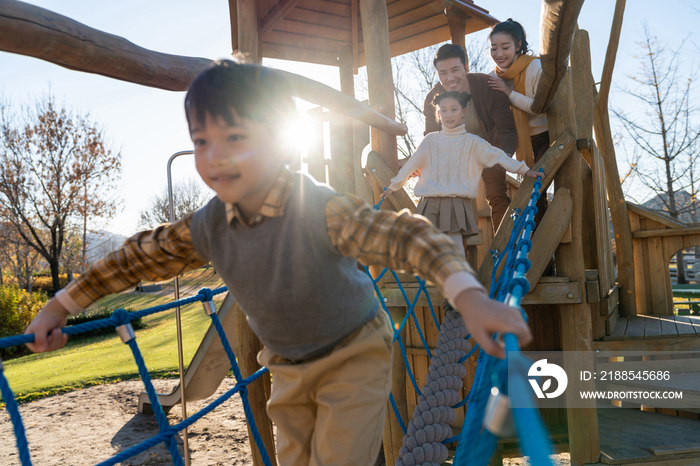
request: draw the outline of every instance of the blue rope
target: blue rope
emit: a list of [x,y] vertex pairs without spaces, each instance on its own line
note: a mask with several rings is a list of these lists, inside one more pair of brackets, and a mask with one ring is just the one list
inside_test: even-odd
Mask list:
[[[247,397],[247,385],[268,371],[263,367],[247,378],[243,378],[222,326],[216,314],[211,315],[212,322],[219,336],[233,369],[237,384],[225,394],[194,415],[174,426],[170,426],[161,405],[135,338],[130,339],[126,342],[131,350],[150,402],[160,430],[159,434],[98,464],[98,466],[115,465],[141,453],[161,442],[165,444],[176,466],[184,465],[178,449],[175,437],[180,431],[188,427],[217,407],[236,393],[240,393],[253,438],[259,450],[265,466],[271,466],[270,459],[257,429]],[[116,327],[129,324],[132,320],[198,301],[211,301],[213,296],[225,292],[228,288],[222,287],[215,290],[204,288],[195,296],[136,312],[128,312],[123,309],[115,310],[109,318],[64,328],[61,331],[69,336],[101,328]],[[0,393],[10,416],[15,434],[17,446],[22,466],[32,466],[24,427],[14,395],[7,382],[0,363]],[[6,348],[34,341],[34,334],[10,336],[0,340],[0,348]]]

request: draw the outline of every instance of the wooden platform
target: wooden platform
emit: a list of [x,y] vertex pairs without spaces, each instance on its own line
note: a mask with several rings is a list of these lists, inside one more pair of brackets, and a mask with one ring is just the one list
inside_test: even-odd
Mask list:
[[650,465],[682,466],[700,464],[700,421],[631,409],[617,408],[600,408],[598,412],[600,435],[601,457],[601,464]]
[[640,350],[653,351],[676,350],[691,351],[700,350],[700,316],[657,316],[647,315],[632,317],[619,317],[618,321],[610,335],[605,337],[600,341],[593,342],[593,349],[608,350],[622,350],[635,351]]

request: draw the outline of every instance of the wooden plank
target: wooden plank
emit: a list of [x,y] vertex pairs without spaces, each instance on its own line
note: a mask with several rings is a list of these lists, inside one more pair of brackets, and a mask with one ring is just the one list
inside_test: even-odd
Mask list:
[[352,22],[347,17],[334,15],[310,10],[297,6],[297,7],[289,11],[285,17],[285,18],[289,20],[327,26],[345,30],[352,30],[351,26]]
[[[552,181],[557,170],[564,162],[575,146],[576,141],[569,133],[563,132],[557,138],[540,160],[533,168],[535,170],[544,169],[545,175],[542,186],[548,186]],[[509,214],[515,209],[524,209],[528,203],[534,182],[534,178],[526,177],[521,187],[513,198],[503,221],[488,249],[503,250],[509,239],[513,224],[513,219]],[[493,259],[490,255],[486,255],[478,272],[477,277],[484,286],[490,287],[490,277],[493,266]]]
[[700,329],[695,329],[692,322],[690,318],[686,316],[673,316],[676,323],[676,327],[679,335],[694,335],[698,332],[695,331]]
[[283,20],[287,13],[294,9],[299,2],[299,0],[281,0],[268,14],[261,22],[261,35],[264,36],[267,31],[275,27],[280,20]]
[[589,303],[599,303],[601,299],[600,294],[600,285],[599,281],[592,281],[588,280],[585,282],[586,292],[586,301]]
[[396,1],[392,3],[387,5],[387,13],[390,20],[395,17],[406,13],[412,10],[419,8],[424,5],[432,3],[435,0],[402,0],[400,1]]
[[[391,183],[391,179],[396,175],[374,150],[369,152],[365,170],[377,183],[380,187],[388,187]],[[416,207],[413,201],[403,188],[393,193],[388,198],[396,210],[407,208],[414,214]]]
[[359,10],[358,0],[351,0],[351,29],[353,65],[353,73],[356,74],[358,73],[359,65],[359,26],[358,22]]
[[606,317],[605,322],[605,331],[606,335],[611,335],[613,331],[616,327],[619,319],[619,310],[617,304],[612,312]]
[[[670,228],[686,228],[687,226],[683,223],[676,220],[666,215],[652,211],[636,204],[626,201],[628,211],[633,212],[638,215],[651,219],[657,222]],[[636,231],[634,228],[632,231]]]
[[655,338],[661,336],[661,324],[660,320],[651,316],[646,316],[645,319],[644,338]]
[[700,234],[700,227],[686,227],[682,228],[655,229],[638,231],[632,233],[632,238],[651,238],[656,237],[677,236],[681,236],[695,234]]
[[614,266],[612,262],[612,239],[610,233],[610,216],[608,210],[608,202],[605,187],[606,183],[605,178],[606,177],[603,160],[597,147],[593,142],[591,153],[594,194],[594,200],[596,239],[596,246],[598,257],[598,261],[599,279],[601,290],[609,290],[615,283],[615,275]]
[[617,323],[614,327],[610,335],[604,339],[606,340],[604,341],[619,340],[623,339],[627,329],[628,321],[629,323],[629,318],[625,317],[619,317]]
[[551,259],[559,244],[560,240],[568,226],[572,213],[573,203],[568,189],[564,188],[560,188],[556,192],[553,199],[533,235],[532,240],[533,245],[528,257],[531,262],[531,266],[525,276],[529,280],[531,290],[535,287]]
[[351,8],[349,4],[345,4],[323,0],[300,0],[299,6],[304,8],[304,9],[321,12],[338,16],[350,17],[350,13]]
[[389,30],[392,31],[399,28],[411,25],[415,23],[437,15],[443,15],[442,8],[437,3],[430,1],[426,3],[425,0],[423,0],[425,4],[413,9],[398,15],[390,16],[389,21]]
[[310,63],[332,66],[338,66],[337,52],[326,52],[313,49],[301,48],[278,44],[263,42],[263,55],[267,58],[273,58]]
[[645,330],[645,318],[642,316],[635,316],[629,318],[626,332],[624,336],[625,339],[636,338],[643,338]]
[[295,47],[322,51],[323,52],[332,52],[337,54],[343,46],[348,44],[344,41],[318,37],[304,36],[277,30],[271,30],[266,33],[264,39],[265,43],[284,45],[291,45]]
[[664,253],[662,240],[658,238],[649,238],[647,241],[647,249],[649,256],[649,268],[651,303],[652,305],[649,313],[656,315],[669,315],[672,311],[668,306],[668,300],[672,296],[670,286],[670,275],[668,269],[668,259]]
[[600,341],[593,341],[593,350],[610,351],[700,351],[700,338],[693,336],[688,336],[680,337],[678,338],[666,338],[646,339],[639,337],[631,339],[617,340],[612,340],[607,337]]
[[352,35],[350,30],[342,29],[324,25],[319,25],[306,22],[301,22],[283,19],[280,19],[274,29],[276,31],[305,36],[336,41],[341,41],[348,44],[352,41]]
[[687,444],[683,445],[667,445],[650,447],[649,449],[652,454],[656,456],[666,455],[670,454],[689,453],[700,453],[700,445],[696,444]]
[[670,315],[672,316],[660,317],[659,319],[661,323],[661,334],[664,336],[670,336],[675,337],[679,335],[679,334],[674,318],[676,316]]

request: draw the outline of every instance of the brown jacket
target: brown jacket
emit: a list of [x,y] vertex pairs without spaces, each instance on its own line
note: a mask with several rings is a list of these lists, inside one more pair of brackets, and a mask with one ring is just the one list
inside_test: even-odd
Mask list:
[[[472,99],[483,134],[486,135],[486,140],[492,145],[499,148],[512,157],[517,145],[517,133],[508,97],[502,92],[494,90],[488,84],[489,75],[478,73],[468,73],[467,78],[469,82]],[[438,82],[426,97],[424,102],[425,130],[424,135],[441,130],[441,124],[436,113],[436,108],[432,103],[433,98],[446,90]]]

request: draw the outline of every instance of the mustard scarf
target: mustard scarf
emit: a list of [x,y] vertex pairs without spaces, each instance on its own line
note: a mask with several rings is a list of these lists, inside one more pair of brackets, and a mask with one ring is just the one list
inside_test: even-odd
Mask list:
[[[530,139],[528,114],[515,106],[511,106],[515,122],[518,138],[516,153],[517,160],[526,162],[529,167],[534,166],[534,155]],[[513,79],[514,86],[513,90],[525,95],[525,70],[530,63],[539,57],[529,55],[519,55],[506,71],[501,71],[497,66],[495,69],[497,76],[506,81]]]

